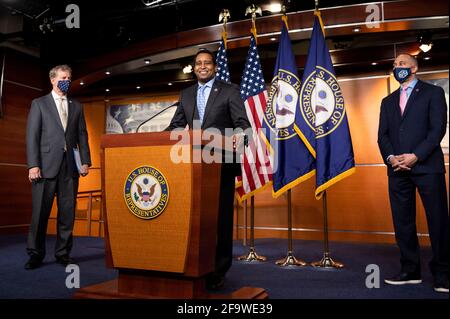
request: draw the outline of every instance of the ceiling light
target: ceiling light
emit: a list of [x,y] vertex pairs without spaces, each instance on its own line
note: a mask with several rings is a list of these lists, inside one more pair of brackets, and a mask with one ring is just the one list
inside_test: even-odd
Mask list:
[[162,1],[163,0],[141,0],[144,5],[148,7],[149,6],[151,6],[158,3]]
[[174,85],[170,82],[167,84],[170,86]]
[[141,89],[141,86],[136,86],[136,89]]
[[149,59],[144,59],[144,63],[146,64],[150,64],[151,60]]
[[421,33],[420,33],[417,40],[420,46],[419,47],[423,52],[427,52],[431,50],[432,46],[431,35],[429,32],[423,32]]
[[426,56],[425,58],[424,56],[424,60],[429,60],[432,58],[430,56]]
[[375,66],[375,65],[379,64],[376,62],[372,62],[371,65]]
[[362,30],[359,28],[354,28],[352,31],[356,33],[360,32]]
[[426,53],[426,52],[430,51],[432,47],[432,43],[428,43],[430,44],[421,44],[419,47],[422,51]]
[[282,8],[282,5],[279,3],[272,3],[268,6],[268,10],[273,13],[277,13],[281,12]]
[[111,91],[107,88],[107,89],[104,90],[107,92]]
[[106,71],[105,73],[106,75],[110,75],[112,73],[110,71]]
[[81,86],[85,84],[83,81],[80,81],[80,84]]
[[192,73],[193,70],[192,65],[188,64],[190,65],[185,66],[183,69],[183,73],[186,74]]
[[276,38],[274,37],[272,37],[268,40],[272,41],[276,41]]

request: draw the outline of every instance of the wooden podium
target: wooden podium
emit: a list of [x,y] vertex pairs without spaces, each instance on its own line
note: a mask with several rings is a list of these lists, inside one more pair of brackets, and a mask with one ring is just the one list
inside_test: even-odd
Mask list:
[[[267,298],[267,293],[261,288],[244,287],[229,295],[209,295],[205,287],[205,275],[214,270],[221,164],[202,162],[202,154],[213,155],[215,151],[221,150],[225,137],[219,136],[213,137],[214,142],[201,140],[202,131],[182,131],[174,133],[169,132],[103,135],[101,142],[102,180],[103,204],[105,220],[105,237],[106,265],[120,270],[118,279],[82,288],[77,291],[74,298],[172,298],[181,299],[204,298]],[[145,209],[154,205],[152,210]]]

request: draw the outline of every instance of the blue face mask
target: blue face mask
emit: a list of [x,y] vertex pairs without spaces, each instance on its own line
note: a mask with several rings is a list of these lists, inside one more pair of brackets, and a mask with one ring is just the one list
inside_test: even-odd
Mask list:
[[69,90],[70,85],[71,81],[69,80],[59,80],[57,84],[57,86],[62,92],[66,94]]
[[411,68],[403,67],[395,67],[393,71],[395,79],[400,83],[400,84],[404,82],[409,78],[412,73]]

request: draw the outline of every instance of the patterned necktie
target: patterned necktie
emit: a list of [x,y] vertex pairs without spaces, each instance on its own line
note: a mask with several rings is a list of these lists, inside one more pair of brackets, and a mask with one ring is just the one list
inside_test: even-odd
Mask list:
[[199,115],[200,122],[203,123],[203,119],[206,105],[205,94],[204,95],[205,91],[206,85],[201,85],[203,86],[199,86],[197,93],[197,108]]
[[59,103],[60,117],[62,125],[65,132],[67,125],[67,112],[64,101],[66,99],[62,98],[59,98]]
[[402,87],[401,90],[399,106],[400,106],[401,115],[403,115],[407,102],[408,98],[407,95],[407,91],[408,87]]

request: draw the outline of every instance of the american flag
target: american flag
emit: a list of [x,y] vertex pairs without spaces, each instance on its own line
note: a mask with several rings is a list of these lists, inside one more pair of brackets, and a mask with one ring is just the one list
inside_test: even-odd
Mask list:
[[270,185],[272,178],[272,172],[268,150],[265,143],[260,135],[261,124],[267,104],[267,92],[261,67],[260,60],[254,35],[252,33],[250,46],[240,87],[240,94],[245,103],[247,116],[252,127],[253,134],[244,152],[241,166],[242,170],[242,177],[237,179],[239,187],[236,189],[239,200],[241,201],[253,195],[258,191],[263,189],[264,186]]
[[221,80],[225,82],[230,83],[230,74],[228,68],[227,58],[226,51],[225,42],[226,40],[222,38],[216,57],[216,62],[217,68],[216,77]]

